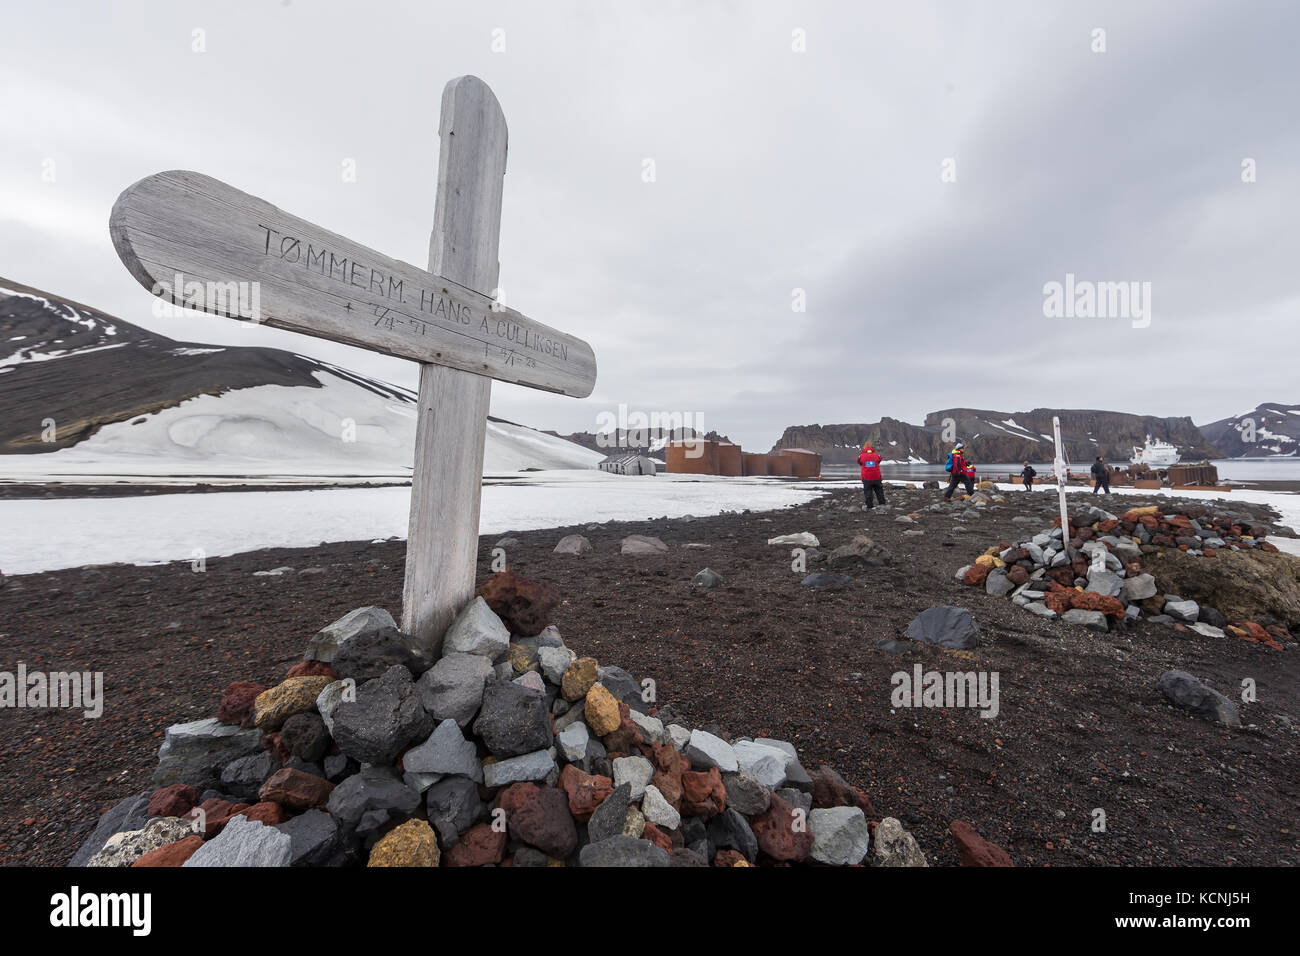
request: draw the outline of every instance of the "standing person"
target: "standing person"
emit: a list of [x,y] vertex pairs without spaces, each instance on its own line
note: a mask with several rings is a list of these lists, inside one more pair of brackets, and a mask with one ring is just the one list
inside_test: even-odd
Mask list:
[[1093,493],[1096,494],[1099,490],[1108,495],[1110,494],[1109,481],[1110,474],[1108,466],[1103,461],[1099,455],[1090,469],[1095,481]]
[[1033,480],[1036,475],[1036,471],[1030,465],[1028,461],[1025,461],[1022,473],[1022,480],[1026,491],[1032,491]]
[[964,484],[967,495],[973,494],[973,472],[966,460],[964,450],[964,443],[958,442],[948,456],[944,469],[950,473],[949,485],[943,497],[944,500],[951,500],[953,494],[959,483]]
[[864,490],[866,510],[873,510],[873,496],[878,496],[881,506],[886,503],[880,466],[882,458],[868,441],[863,446],[858,458]]

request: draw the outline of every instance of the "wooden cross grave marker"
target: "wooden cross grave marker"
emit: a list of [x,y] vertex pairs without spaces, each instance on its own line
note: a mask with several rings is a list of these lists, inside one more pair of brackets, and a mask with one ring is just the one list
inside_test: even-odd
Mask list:
[[125,190],[113,206],[109,229],[117,252],[131,274],[152,293],[185,307],[254,321],[421,362],[420,384],[401,628],[436,659],[445,630],[458,610],[473,597],[486,424],[492,378],[580,398],[591,394],[597,373],[594,354],[588,343],[534,321],[494,301],[508,126],[491,88],[473,75],[450,80],[442,95],[437,196],[427,272],[360,245],[211,178],[193,172],[173,171],[149,176]]

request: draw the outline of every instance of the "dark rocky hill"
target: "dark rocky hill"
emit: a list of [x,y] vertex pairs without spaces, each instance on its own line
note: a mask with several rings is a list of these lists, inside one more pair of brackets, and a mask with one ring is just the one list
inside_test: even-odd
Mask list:
[[1287,405],[1279,403],[1265,403],[1250,412],[1201,426],[1201,431],[1228,457],[1286,457],[1300,455],[1300,405]]

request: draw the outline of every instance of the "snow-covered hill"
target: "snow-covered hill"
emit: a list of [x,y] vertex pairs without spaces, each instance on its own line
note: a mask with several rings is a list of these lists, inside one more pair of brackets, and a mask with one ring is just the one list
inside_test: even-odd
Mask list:
[[1250,412],[1201,426],[1201,431],[1230,457],[1253,458],[1278,457],[1300,457],[1300,405],[1288,405],[1280,403],[1265,403]]
[[[76,475],[234,477],[241,476],[402,477],[410,474],[414,452],[415,396],[411,391],[297,354],[266,348],[216,347],[177,342],[90,309],[26,287],[0,282],[0,444],[4,469],[10,478]],[[592,469],[604,456],[579,445],[514,423],[489,418],[484,463],[485,474],[513,473],[527,469]],[[54,443],[41,438],[52,419]]]

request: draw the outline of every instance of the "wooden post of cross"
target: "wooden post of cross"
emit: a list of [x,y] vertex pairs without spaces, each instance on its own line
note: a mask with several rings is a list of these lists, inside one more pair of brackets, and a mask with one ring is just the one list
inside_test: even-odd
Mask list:
[[[401,629],[437,656],[442,636],[457,610],[473,596],[486,428],[492,379],[454,368],[424,362],[420,371],[419,395]],[[443,92],[440,126],[441,145],[434,221],[429,250],[428,269],[497,300],[498,254],[504,176],[507,156],[507,126],[499,102],[485,83],[472,76],[449,81]]]
[[114,205],[109,230],[119,256],[133,276],[152,293],[184,307],[262,323],[417,361],[421,366],[402,626],[418,645],[436,658],[446,627],[474,590],[484,444],[492,378],[580,398],[591,394],[596,374],[595,357],[588,343],[533,320],[497,301],[498,247],[507,146],[507,124],[494,94],[480,79],[468,76],[451,81],[444,90],[440,128],[441,146],[433,232],[427,272],[374,251],[201,174],[176,170],[149,176],[125,190]]

